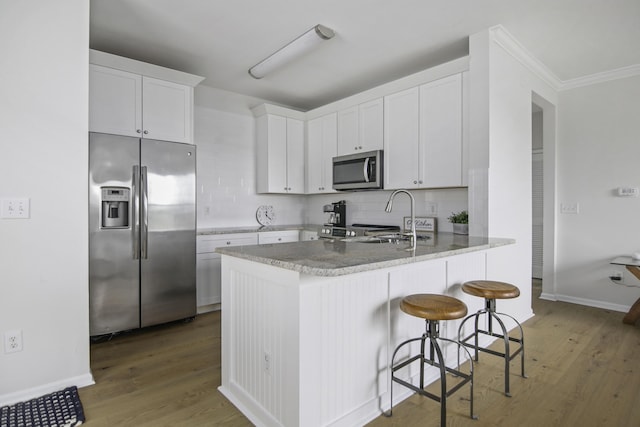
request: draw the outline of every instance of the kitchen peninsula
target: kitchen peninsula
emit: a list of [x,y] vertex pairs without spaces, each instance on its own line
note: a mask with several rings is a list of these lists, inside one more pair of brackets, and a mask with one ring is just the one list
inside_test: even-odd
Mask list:
[[[325,240],[216,249],[222,256],[222,383],[220,390],[255,424],[261,426],[343,426],[361,425],[380,415],[389,405],[389,362],[391,353],[399,342],[424,333],[424,323],[399,311],[399,300],[410,293],[440,293],[454,296],[466,302],[470,313],[482,307],[482,301],[465,296],[460,289],[461,282],[473,279],[501,279],[500,266],[508,264],[509,246],[515,244],[513,239],[488,238],[439,233],[428,239],[420,239],[415,251],[406,251],[407,243],[367,243],[360,241]],[[441,335],[452,337],[457,333],[457,322],[451,321],[441,327]],[[521,321],[533,315],[529,306],[513,314]],[[411,393],[394,386],[394,401],[398,402]],[[446,355],[452,360],[457,356],[453,350]]]

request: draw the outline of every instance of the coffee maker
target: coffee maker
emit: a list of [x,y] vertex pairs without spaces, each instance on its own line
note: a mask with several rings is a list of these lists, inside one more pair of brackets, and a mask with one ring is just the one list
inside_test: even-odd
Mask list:
[[346,228],[346,204],[345,200],[341,200],[330,204],[324,205],[322,212],[329,213],[328,221],[323,225],[328,226]]

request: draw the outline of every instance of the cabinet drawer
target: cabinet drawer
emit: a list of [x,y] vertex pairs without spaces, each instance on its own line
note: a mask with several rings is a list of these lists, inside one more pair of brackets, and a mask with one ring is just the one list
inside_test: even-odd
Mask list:
[[196,243],[196,252],[201,253],[214,252],[216,248],[221,247],[233,246],[252,245],[258,244],[257,233],[236,233],[232,234],[224,234],[214,235],[198,236]]
[[288,230],[290,231],[285,231],[263,232],[259,233],[258,238],[258,244],[271,244],[276,243],[295,242],[299,241],[299,230]]

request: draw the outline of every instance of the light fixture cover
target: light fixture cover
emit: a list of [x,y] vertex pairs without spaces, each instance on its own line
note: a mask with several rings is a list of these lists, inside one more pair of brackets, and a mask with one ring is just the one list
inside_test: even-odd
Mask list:
[[322,25],[318,24],[268,57],[252,67],[248,71],[253,78],[259,79],[277,68],[312,49],[324,40],[328,40],[335,36],[335,32],[331,29]]

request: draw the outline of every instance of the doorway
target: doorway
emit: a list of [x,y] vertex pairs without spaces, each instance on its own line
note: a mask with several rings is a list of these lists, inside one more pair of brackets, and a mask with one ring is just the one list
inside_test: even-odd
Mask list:
[[542,108],[534,103],[532,103],[532,278],[537,279],[542,279],[543,273],[543,214],[544,198],[543,175],[543,112]]
[[[537,133],[532,139],[532,186],[539,185],[538,195],[533,195],[532,211],[532,234],[537,226],[538,237],[532,237],[532,267],[536,256],[533,252],[537,250],[539,259],[535,261],[540,265],[541,271],[532,268],[532,276],[540,276],[542,280],[542,290],[539,298],[556,301],[556,268],[555,264],[556,254],[555,200],[556,174],[556,106],[538,94],[532,92],[532,134]],[[537,238],[541,240],[539,247],[533,247]],[[541,150],[534,154],[534,144]],[[540,116],[534,117],[537,113]],[[533,182],[537,180],[537,184]]]

